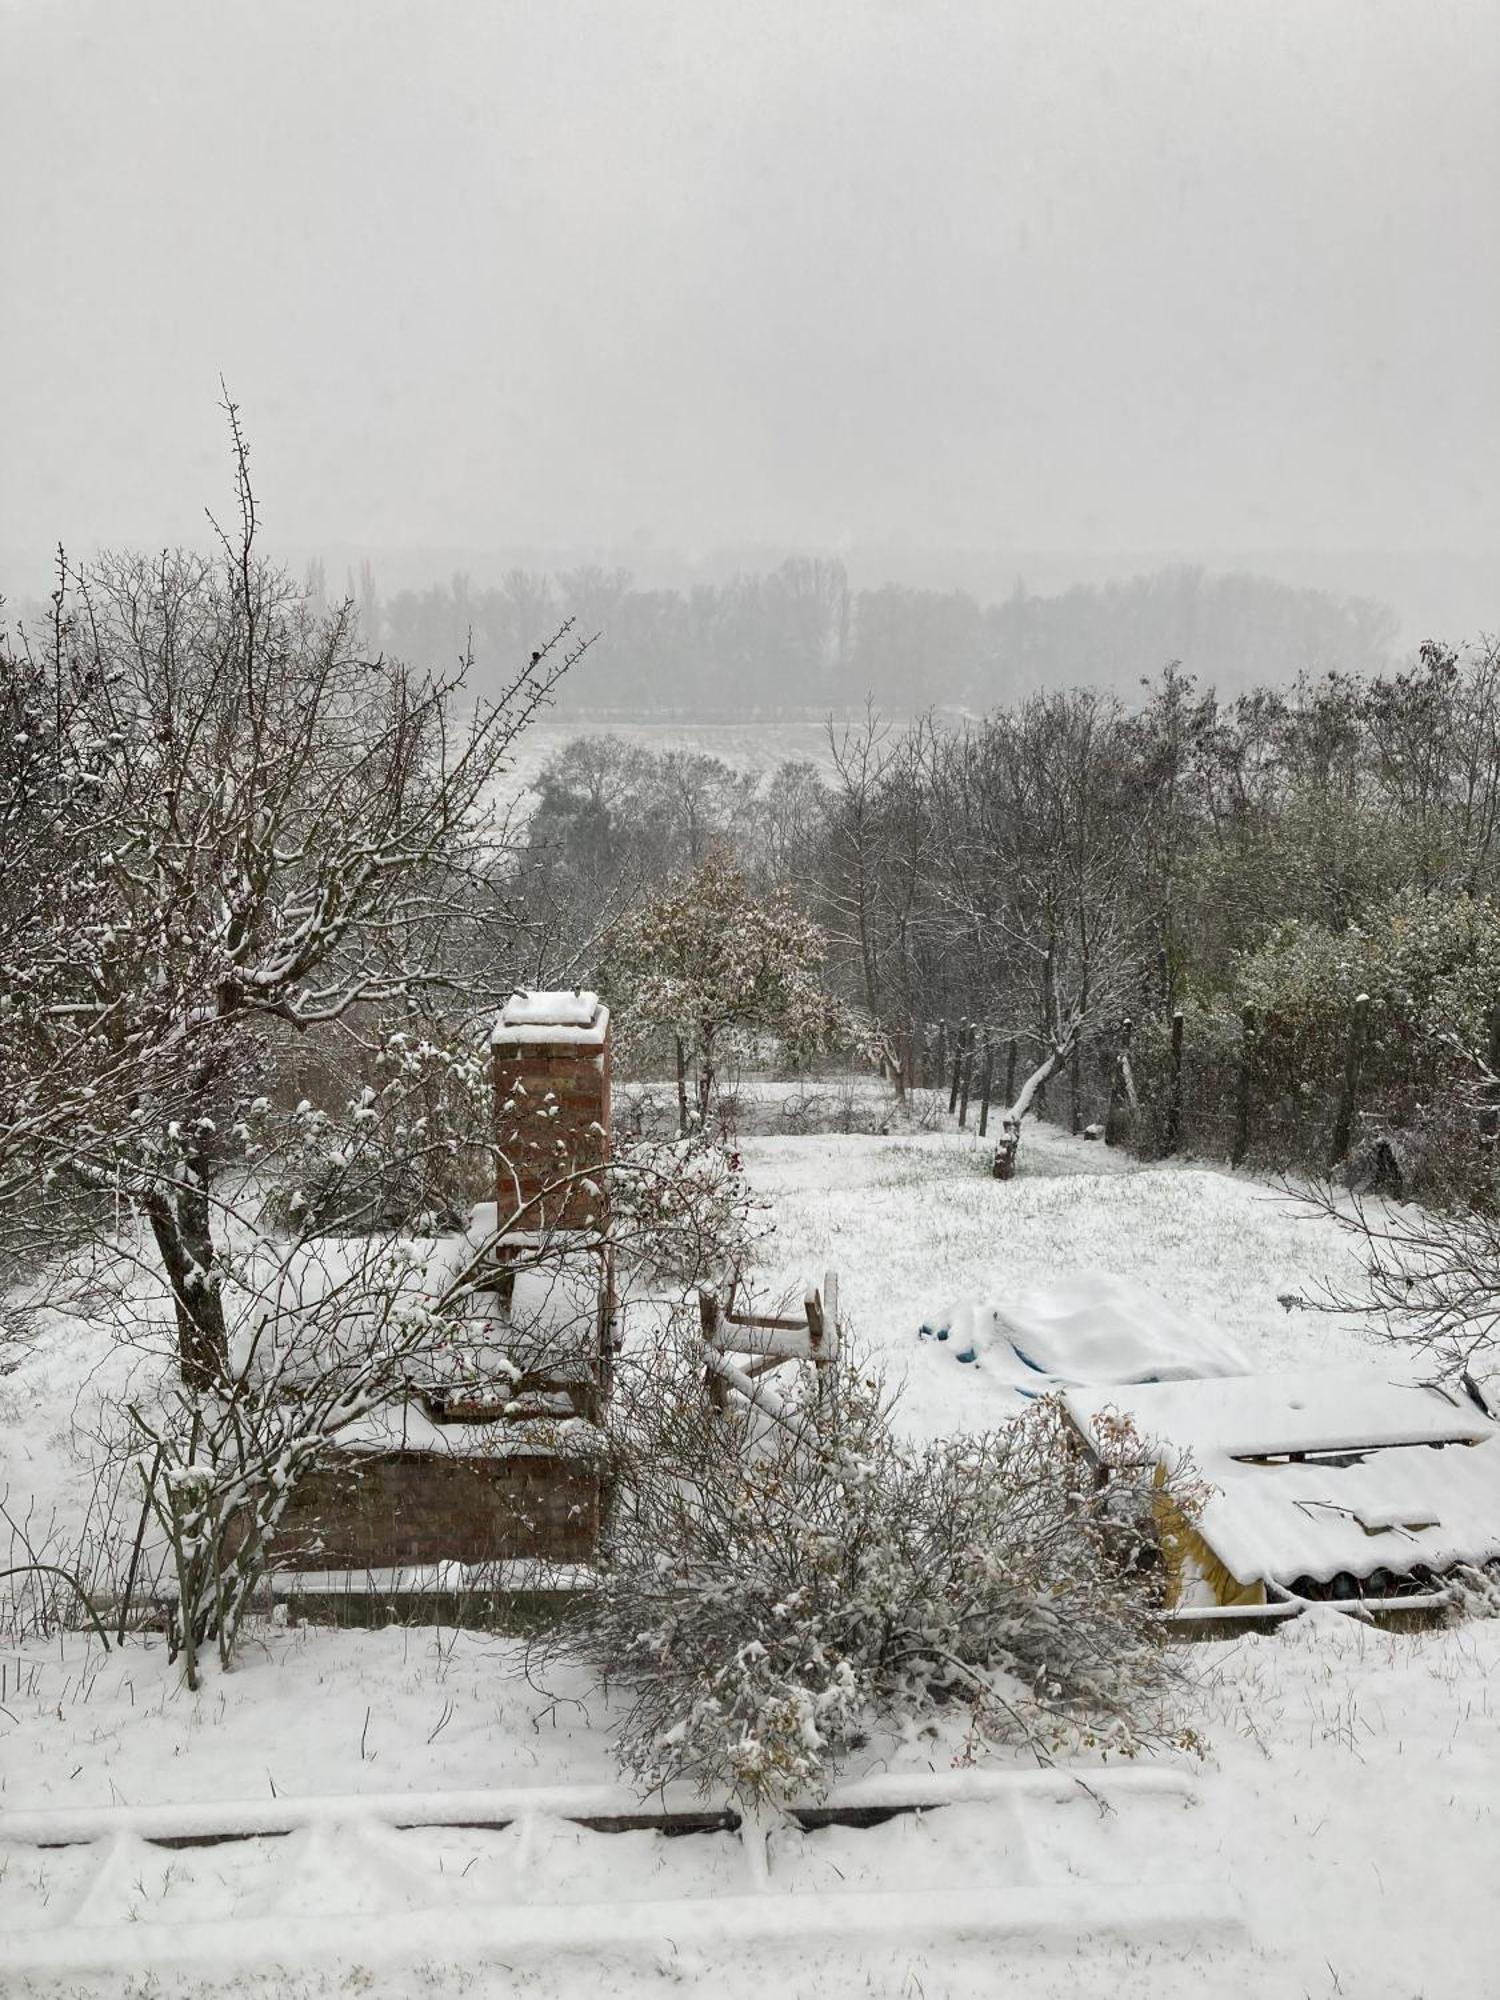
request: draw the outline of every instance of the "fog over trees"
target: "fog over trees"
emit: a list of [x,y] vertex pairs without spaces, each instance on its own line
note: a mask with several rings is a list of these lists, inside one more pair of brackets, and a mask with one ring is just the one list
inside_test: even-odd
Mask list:
[[[508,661],[525,649],[531,634],[567,616],[601,638],[595,657],[559,694],[559,712],[583,716],[737,718],[816,714],[873,700],[888,711],[911,714],[932,705],[979,711],[1039,689],[1083,685],[1124,694],[1173,659],[1228,693],[1306,672],[1367,672],[1391,662],[1399,621],[1386,605],[1250,575],[1175,566],[1124,581],[1047,593],[1029,591],[1022,577],[1002,602],[897,583],[855,589],[839,560],[796,557],[769,571],[679,589],[643,588],[625,570],[584,567],[551,575],[515,569],[497,586],[481,587],[462,574],[427,588],[384,595],[371,565],[350,580],[367,641],[437,671],[474,648],[481,660]],[[313,589],[326,593],[329,583],[320,564],[310,572]]]

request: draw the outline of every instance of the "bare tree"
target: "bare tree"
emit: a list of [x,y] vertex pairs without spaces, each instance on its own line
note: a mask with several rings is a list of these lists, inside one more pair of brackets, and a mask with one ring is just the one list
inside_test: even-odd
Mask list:
[[43,650],[7,672],[51,718],[44,840],[57,890],[32,889],[30,905],[8,928],[14,955],[0,984],[25,996],[10,1020],[0,1106],[0,1169],[48,1186],[58,1174],[121,1190],[145,1212],[174,1297],[183,1379],[200,1390],[225,1376],[228,1358],[212,1181],[235,1150],[233,1104],[256,1094],[281,1039],[452,987],[458,950],[472,967],[475,929],[499,911],[494,884],[505,840],[492,803],[513,742],[584,648],[564,625],[531,653],[496,703],[470,700],[467,657],[447,676],[422,675],[362,652],[350,604],[320,617],[302,592],[257,556],[257,512],[237,410],[229,403],[239,519],[214,556],[108,557],[81,569],[60,558],[53,622]]

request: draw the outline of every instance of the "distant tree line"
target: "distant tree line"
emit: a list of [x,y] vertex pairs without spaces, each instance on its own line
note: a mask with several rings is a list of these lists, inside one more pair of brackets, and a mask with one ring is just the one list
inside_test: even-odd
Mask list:
[[[525,858],[526,894],[545,905],[551,935],[602,936],[597,915],[727,846],[753,879],[790,886],[832,939],[831,976],[898,1053],[935,1020],[978,1022],[1032,1051],[1078,1045],[1063,1103],[1082,1120],[1135,1093],[1136,1139],[1157,1150],[1174,1143],[1229,1149],[1238,1095],[1252,1090],[1262,1163],[1326,1165],[1349,1057],[1350,1008],[1364,994],[1358,1104],[1401,1133],[1419,1178],[1491,1172],[1471,1092],[1500,1050],[1500,652],[1427,645],[1413,665],[1370,677],[1336,673],[1224,699],[1173,665],[1128,703],[1100,690],[1039,692],[956,726],[930,716],[895,726],[871,708],[858,724],[831,726],[829,768],[792,763],[759,780],[683,750],[654,753],[605,735],[575,740],[543,772]],[[1192,1072],[1173,1121],[1168,1116],[1174,1015]],[[1256,1025],[1246,1052],[1245,1009]]]
[[887,712],[910,715],[932,706],[982,711],[1045,687],[1086,685],[1126,693],[1165,659],[1180,658],[1205,679],[1232,691],[1301,671],[1365,672],[1389,662],[1396,620],[1386,607],[1243,574],[1211,575],[1190,566],[1046,597],[1029,593],[1020,579],[1005,602],[982,605],[969,595],[899,585],[853,590],[839,561],[794,559],[774,571],[679,590],[641,588],[625,570],[584,567],[554,576],[514,570],[495,588],[480,588],[462,574],[427,589],[381,597],[373,571],[364,568],[354,589],[366,642],[430,671],[447,671],[469,649],[495,668],[524,657],[536,634],[568,618],[601,640],[590,666],[559,694],[561,709],[597,717],[786,715],[847,709],[871,698]]

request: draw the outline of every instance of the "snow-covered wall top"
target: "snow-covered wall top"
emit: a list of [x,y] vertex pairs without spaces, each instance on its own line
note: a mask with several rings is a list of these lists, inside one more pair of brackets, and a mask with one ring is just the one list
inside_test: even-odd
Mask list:
[[513,994],[507,1001],[495,1024],[491,1042],[496,1045],[545,1044],[602,1045],[608,1028],[609,1012],[593,991],[530,991]]

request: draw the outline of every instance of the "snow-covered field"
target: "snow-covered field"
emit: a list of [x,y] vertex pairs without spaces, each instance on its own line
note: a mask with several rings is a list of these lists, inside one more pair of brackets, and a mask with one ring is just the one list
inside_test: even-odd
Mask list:
[[[734,1834],[592,1833],[565,1816],[548,1787],[611,1786],[607,1709],[570,1683],[532,1686],[517,1643],[468,1632],[259,1630],[234,1671],[187,1695],[154,1640],[107,1654],[79,1635],[0,1652],[0,1995],[195,1994],[633,1994],[673,1987],[721,1994],[1117,1996],[1480,2000],[1499,1991],[1491,1897],[1500,1854],[1500,1620],[1407,1637],[1376,1632],[1328,1610],[1265,1637],[1190,1649],[1203,1754],[1057,1778],[953,1770],[954,1746],[933,1738],[887,1748],[880,1764],[976,1791],[965,1801],[872,1828],[773,1833],[764,1876]],[[1080,1270],[1124,1271],[1212,1320],[1260,1366],[1340,1364],[1371,1352],[1356,1324],[1282,1307],[1279,1296],[1354,1270],[1348,1239],[1256,1181],[1190,1165],[1150,1168],[1044,1128],[1028,1132],[1018,1179],[1000,1186],[983,1175],[977,1141],[944,1133],[748,1138],[744,1160],[778,1220],[764,1253],[766,1292],[795,1291],[832,1266],[861,1345],[901,1389],[900,1420],[924,1436],[998,1421],[1015,1405],[1006,1383],[918,1332],[962,1303],[1001,1299],[1027,1283]],[[66,1497],[66,1430],[82,1376],[106,1357],[47,1347],[0,1384],[0,1444],[15,1488],[20,1437],[48,1441],[39,1474]],[[174,1850],[145,1843],[143,1810],[197,1801],[225,1826],[286,1814],[289,1830],[225,1846]],[[475,1794],[520,1791],[536,1802],[502,1831],[408,1823],[485,1817]],[[49,1824],[57,1838],[107,1832],[105,1845],[39,1847]]]

